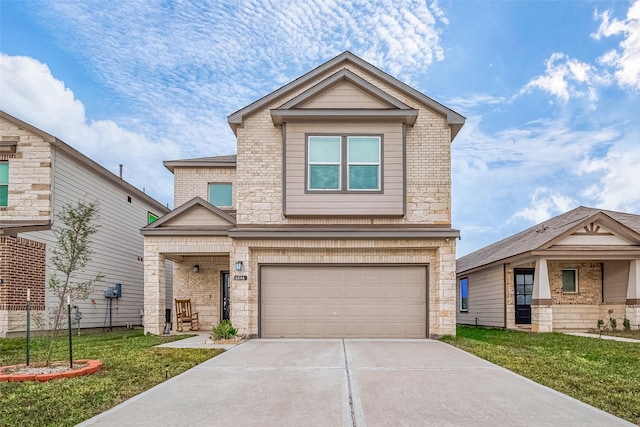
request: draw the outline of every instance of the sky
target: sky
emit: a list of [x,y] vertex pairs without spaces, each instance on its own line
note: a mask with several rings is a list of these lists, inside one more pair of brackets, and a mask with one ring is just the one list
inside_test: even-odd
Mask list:
[[462,231],[456,254],[462,256],[580,205],[640,214],[640,1],[524,1],[258,0],[216,1],[142,0],[0,0],[0,109],[65,141],[116,174],[123,163],[125,179],[173,208],[173,178],[161,161],[235,153],[235,139],[226,117],[344,51],[350,51],[467,118],[465,125],[452,144],[452,226]]

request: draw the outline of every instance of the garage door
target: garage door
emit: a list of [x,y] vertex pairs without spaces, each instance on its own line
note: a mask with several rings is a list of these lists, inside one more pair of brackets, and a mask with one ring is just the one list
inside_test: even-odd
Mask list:
[[423,338],[427,336],[426,324],[427,266],[328,266],[262,266],[260,270],[260,335],[264,338],[291,338],[350,337],[373,338]]

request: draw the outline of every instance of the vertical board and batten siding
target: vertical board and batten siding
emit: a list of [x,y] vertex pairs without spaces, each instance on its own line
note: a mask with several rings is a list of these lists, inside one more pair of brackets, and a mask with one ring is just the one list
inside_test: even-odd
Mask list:
[[316,109],[337,108],[362,109],[385,109],[393,107],[387,103],[377,99],[368,94],[351,83],[346,82],[342,82],[337,84],[323,93],[302,104],[296,105],[296,108]]
[[604,295],[603,302],[606,304],[625,304],[626,302],[630,265],[629,261],[607,261],[603,263],[604,272]]
[[[484,326],[505,327],[504,320],[504,281],[503,266],[500,265],[466,275],[458,275],[457,292],[457,323],[471,325],[475,325],[477,320],[477,324]],[[460,279],[467,277],[468,281],[468,311],[464,312],[460,311]]]
[[[403,215],[403,144],[402,125],[395,123],[356,123],[342,124],[332,123],[328,124],[318,123],[288,123],[286,134],[286,215],[364,215],[368,216],[383,215]],[[383,193],[377,192],[310,193],[305,193],[306,181],[305,177],[306,165],[306,134],[329,133],[338,135],[377,134],[383,135],[382,142],[382,185]]]
[[[76,281],[89,280],[99,272],[104,275],[103,281],[95,285],[90,297],[83,301],[73,301],[71,305],[77,305],[82,313],[81,327],[102,327],[109,325],[109,300],[104,297],[104,291],[118,283],[122,283],[122,298],[114,299],[111,313],[113,326],[123,326],[129,322],[135,325],[140,325],[142,320],[141,311],[144,307],[143,296],[144,273],[143,268],[143,238],[139,229],[146,225],[148,211],[160,215],[156,208],[139,199],[92,170],[82,165],[62,151],[56,150],[54,154],[53,199],[54,213],[60,213],[65,204],[74,204],[80,201],[94,201],[98,203],[99,229],[92,239],[92,260],[84,271],[75,278]],[[47,232],[24,233],[23,237],[46,243],[49,258],[56,243],[55,236],[52,230]],[[57,299],[47,290],[47,306],[52,307]],[[48,265],[47,270],[47,281],[54,271]],[[171,294],[171,282],[167,281],[168,293]],[[54,229],[59,221],[54,217]],[[132,202],[127,202],[130,195]]]

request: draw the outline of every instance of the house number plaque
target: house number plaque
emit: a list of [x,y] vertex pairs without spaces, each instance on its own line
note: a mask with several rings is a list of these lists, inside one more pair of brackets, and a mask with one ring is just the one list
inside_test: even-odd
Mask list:
[[234,280],[248,280],[248,276],[246,275],[234,275]]

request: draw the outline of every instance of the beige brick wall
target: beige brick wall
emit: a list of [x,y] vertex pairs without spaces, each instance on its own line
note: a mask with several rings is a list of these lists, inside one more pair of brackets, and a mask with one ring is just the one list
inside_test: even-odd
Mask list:
[[176,167],[174,170],[174,207],[178,207],[187,202],[195,197],[199,197],[208,201],[208,183],[232,183],[234,192],[233,200],[235,204],[235,192],[236,172],[234,168],[209,168],[199,167],[195,168],[183,167]]
[[[553,304],[584,304],[589,305],[600,304],[602,301],[602,270],[599,263],[583,262],[562,262],[548,261],[549,282]],[[578,277],[578,293],[564,293],[562,290],[562,269],[577,269]]]
[[50,144],[41,137],[27,130],[18,127],[6,120],[0,118],[0,138],[4,141],[17,141],[16,153],[12,155],[0,155],[0,160],[7,160],[9,164],[9,183],[8,206],[0,208],[0,219],[4,221],[15,220],[45,220],[50,219],[52,206],[51,195],[51,184],[52,152]]
[[[392,219],[378,218],[331,218],[301,219],[285,218],[282,214],[282,130],[274,125],[268,110],[282,105],[287,99],[280,99],[244,120],[244,126],[238,128],[237,142],[238,158],[237,173],[238,181],[236,195],[237,220],[239,224],[400,224],[412,223],[429,224],[451,224],[450,130],[446,125],[445,119],[407,96],[392,89],[356,67],[349,65],[350,70],[414,108],[422,109],[415,124],[407,129],[407,213],[405,217]],[[289,100],[333,73],[334,69],[288,96]]]

